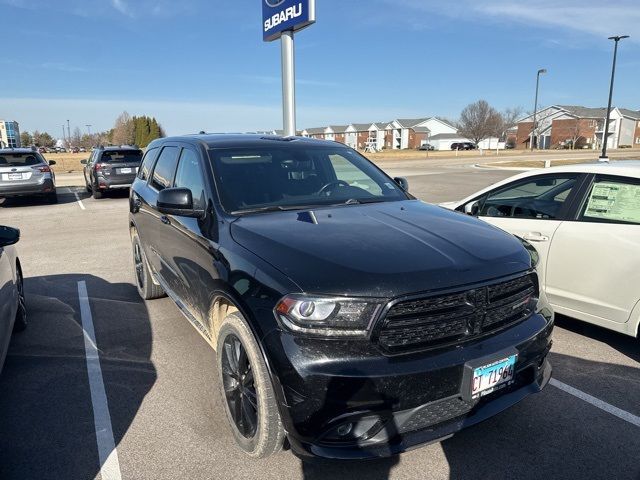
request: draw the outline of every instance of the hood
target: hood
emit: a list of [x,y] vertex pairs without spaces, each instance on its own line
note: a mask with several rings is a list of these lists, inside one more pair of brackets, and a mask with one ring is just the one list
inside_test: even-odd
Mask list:
[[493,279],[530,269],[530,257],[519,241],[509,234],[472,217],[418,201],[401,201],[372,204],[340,206],[301,212],[278,212],[244,216],[231,223],[231,235],[235,241],[281,271],[307,293],[380,297],[390,298],[401,295],[461,286]]

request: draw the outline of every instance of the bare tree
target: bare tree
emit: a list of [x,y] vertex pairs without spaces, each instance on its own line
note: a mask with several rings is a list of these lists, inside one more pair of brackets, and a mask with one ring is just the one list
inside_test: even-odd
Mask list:
[[476,145],[493,134],[501,128],[502,120],[500,113],[492,107],[484,100],[480,100],[465,107],[461,113],[459,121],[457,125],[459,132],[461,135],[474,141]]
[[75,147],[79,147],[81,142],[82,136],[82,135],[81,131],[79,127],[75,127],[73,132],[71,136],[71,145]]
[[132,145],[134,142],[134,123],[130,115],[125,111],[117,118],[114,127],[112,137],[112,142],[117,145]]
[[499,121],[495,121],[495,129],[492,133],[498,140],[496,143],[496,153],[498,153],[500,139],[504,139],[506,144],[506,132],[517,125],[518,121],[522,116],[524,110],[520,107],[513,107],[505,109],[500,115]]
[[577,144],[580,143],[580,147],[582,147],[582,143],[586,140],[585,139],[582,134],[582,126],[581,121],[578,117],[574,123],[571,129],[570,133],[571,149],[575,149]]

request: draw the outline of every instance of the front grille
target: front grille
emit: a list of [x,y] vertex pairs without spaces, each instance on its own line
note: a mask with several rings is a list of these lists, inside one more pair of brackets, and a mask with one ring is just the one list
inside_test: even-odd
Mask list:
[[531,299],[537,295],[537,276],[532,273],[511,280],[453,293],[399,302],[391,306],[382,322],[377,337],[378,344],[386,351],[394,353],[470,340],[512,325],[528,317],[531,313],[532,304]]

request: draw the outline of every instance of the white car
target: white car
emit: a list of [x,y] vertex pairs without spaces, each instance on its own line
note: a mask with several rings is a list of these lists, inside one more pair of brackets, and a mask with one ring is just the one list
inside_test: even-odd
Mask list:
[[13,245],[18,242],[20,235],[19,230],[0,225],[0,373],[3,366],[12,332],[26,329],[26,307],[24,293],[22,273],[15,249]]
[[572,165],[527,171],[497,183],[459,201],[446,203],[440,206],[476,216],[508,232],[525,239],[534,245],[540,256],[538,268],[541,285],[556,312],[632,336],[638,336],[640,320],[640,162],[626,161],[607,164],[592,164]]

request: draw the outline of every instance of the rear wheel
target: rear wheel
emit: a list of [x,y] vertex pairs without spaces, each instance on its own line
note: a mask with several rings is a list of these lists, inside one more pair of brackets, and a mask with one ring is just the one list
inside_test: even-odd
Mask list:
[[136,230],[133,230],[132,235],[132,243],[135,279],[136,281],[136,286],[140,296],[145,300],[160,298],[166,295],[162,287],[154,283],[150,272],[149,271],[147,262]]
[[246,454],[256,458],[265,458],[281,450],[285,436],[274,392],[263,357],[256,341],[245,321],[239,313],[234,312],[224,319],[220,329],[217,346],[217,355],[219,380],[224,408],[233,434],[237,443]]
[[25,330],[27,326],[27,313],[25,297],[24,290],[24,285],[22,273],[20,268],[18,266],[17,271],[17,280],[16,285],[18,293],[18,306],[15,319],[13,330],[15,332],[17,332]]
[[98,189],[98,188],[94,186],[92,189],[94,199],[99,199],[103,198],[103,192]]

